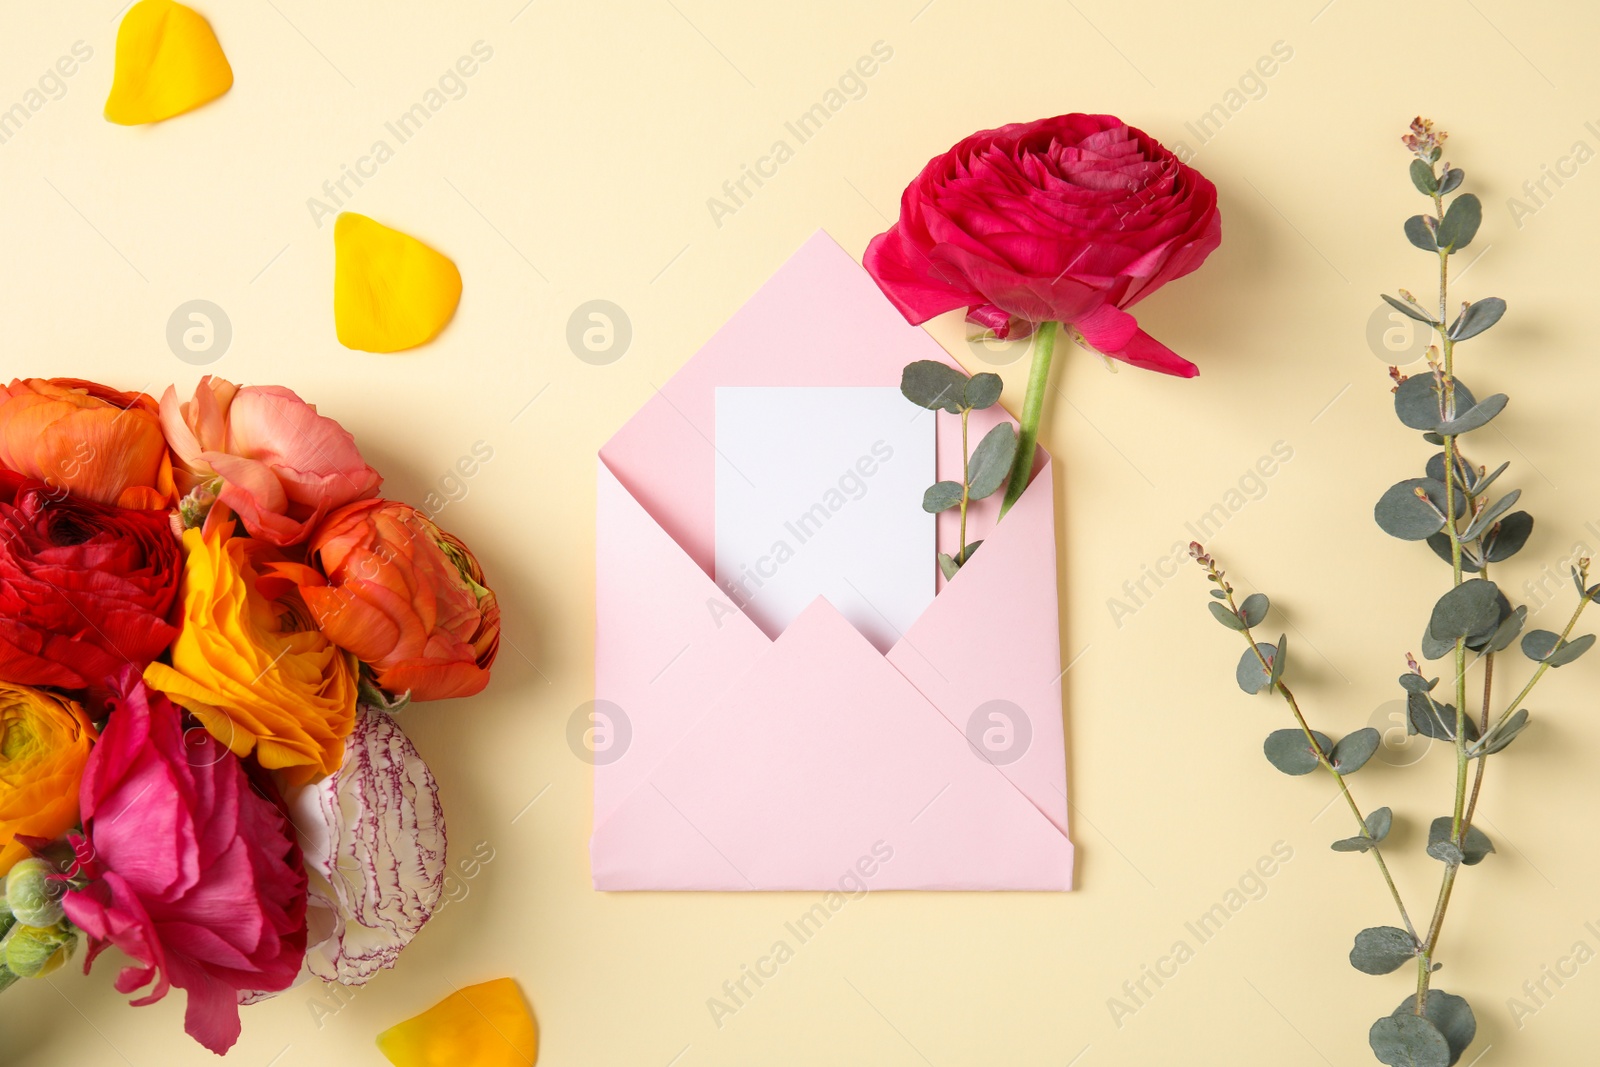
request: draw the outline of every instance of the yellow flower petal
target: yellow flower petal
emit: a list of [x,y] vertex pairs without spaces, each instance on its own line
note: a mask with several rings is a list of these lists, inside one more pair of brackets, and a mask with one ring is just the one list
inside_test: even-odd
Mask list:
[[397,1067],[532,1067],[538,1056],[538,1035],[536,1023],[514,979],[504,978],[461,989],[426,1011],[381,1033],[377,1038],[378,1049]]
[[120,25],[117,39],[113,85],[103,113],[109,121],[123,125],[137,125],[161,121],[194,109],[226,93],[233,84],[233,71],[208,21],[195,10],[171,0],[141,0],[130,9]]
[[451,320],[459,302],[462,286],[460,273],[451,260],[416,239],[359,214],[346,212],[336,219],[334,237],[336,256],[334,307],[338,340],[346,347],[371,352],[393,352],[412,348],[434,339]]

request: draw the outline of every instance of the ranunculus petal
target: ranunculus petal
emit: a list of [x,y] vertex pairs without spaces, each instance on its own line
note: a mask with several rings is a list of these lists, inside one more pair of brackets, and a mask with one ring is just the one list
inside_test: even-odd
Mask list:
[[120,125],[136,125],[156,122],[190,111],[226,93],[233,83],[232,69],[208,21],[195,10],[171,0],[140,0],[127,11],[118,32],[112,88],[105,106],[105,118]]
[[450,259],[411,236],[356,213],[346,212],[339,215],[334,226],[335,262],[334,314],[338,341],[348,348],[385,354],[417,347],[437,337],[454,315],[463,288],[459,271]]
[[381,1033],[377,1039],[378,1049],[397,1067],[441,1067],[470,1064],[474,1067],[532,1067],[538,1056],[538,1028],[516,982],[508,977],[459,989],[430,1009]]

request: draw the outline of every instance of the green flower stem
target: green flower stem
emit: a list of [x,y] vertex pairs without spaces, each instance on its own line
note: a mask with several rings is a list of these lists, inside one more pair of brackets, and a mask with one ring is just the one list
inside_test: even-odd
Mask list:
[[1048,382],[1048,378],[1059,324],[1052,320],[1038,325],[1033,342],[1030,369],[1019,427],[1017,448],[1000,512],[1002,518],[1019,499],[1026,487],[1031,472]]
[[962,565],[966,562],[966,534],[970,487],[968,439],[968,425],[971,408],[963,407],[961,411],[961,425],[963,464],[962,493],[960,504],[960,519],[959,552],[955,559]]
[[[1319,764],[1332,775],[1359,828],[1360,836],[1371,839],[1365,816],[1352,796],[1343,775],[1321,749],[1292,692],[1281,679],[1273,686],[1284,699],[1306,739],[1311,752],[1315,754]],[[1373,857],[1389,890],[1404,925],[1413,938],[1417,938],[1417,933],[1390,871],[1378,845],[1374,843],[1368,850]],[[1265,673],[1271,677],[1272,667],[1261,653],[1250,626],[1245,626],[1241,632]],[[1228,605],[1242,621],[1243,616],[1235,602],[1231,585],[1218,583],[1225,593]]]

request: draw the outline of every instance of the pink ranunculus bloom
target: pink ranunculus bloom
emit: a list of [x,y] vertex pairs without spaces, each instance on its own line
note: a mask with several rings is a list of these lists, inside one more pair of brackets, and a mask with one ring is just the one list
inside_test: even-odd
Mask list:
[[238,1040],[240,991],[285,989],[296,979],[305,951],[306,875],[288,821],[275,804],[255,791],[240,761],[201,728],[184,732],[178,711],[165,696],[147,688],[133,667],[120,673],[110,718],[86,765],[79,793],[84,834],[72,836],[84,884],[65,893],[65,914],[91,938],[84,969],[110,944],[134,961],[117,975],[116,988],[126,994],[151,985],[135,1006],[160,1000],[172,985],[187,990],[186,1031],[206,1048],[221,1055]]
[[968,309],[968,320],[991,330],[1002,339],[1027,336],[1040,322],[1068,323],[1093,349],[1133,365],[1185,377],[1195,376],[1196,367],[1145,333],[1125,309],[1166,283],[1196,269],[1221,241],[1216,186],[1148,135],[1112,116],[1070,114],[976,133],[930,161],[903,194],[898,222],[870,242],[863,263],[898,310],[914,325],[961,306]]
[[236,513],[252,536],[281,547],[301,542],[327,513],[346,503],[376,495],[383,478],[363,460],[352,435],[285,386],[237,386],[209,375],[200,380],[192,400],[180,402],[173,386],[168,388],[160,403],[161,424],[173,457],[175,479],[182,494],[218,478],[216,496]]

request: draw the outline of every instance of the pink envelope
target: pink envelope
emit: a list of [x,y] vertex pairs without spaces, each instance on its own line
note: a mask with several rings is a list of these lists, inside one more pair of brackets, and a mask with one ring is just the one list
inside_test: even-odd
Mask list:
[[[922,329],[909,326],[852,258],[820,231],[600,450],[597,555],[596,710],[603,718],[606,747],[596,755],[592,875],[598,890],[1070,890],[1073,854],[1067,822],[1052,481],[1048,456],[1040,449],[1029,489],[997,525],[998,493],[969,515],[969,539],[984,538],[983,546],[887,653],[880,653],[820,596],[775,640],[758,628],[713,581],[716,386],[898,386],[903,365],[922,358],[954,363]],[[939,478],[960,477],[959,421],[939,414]],[[1006,415],[997,407],[972,415],[973,441]],[[941,517],[940,549],[955,552],[953,512]]]

